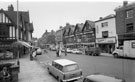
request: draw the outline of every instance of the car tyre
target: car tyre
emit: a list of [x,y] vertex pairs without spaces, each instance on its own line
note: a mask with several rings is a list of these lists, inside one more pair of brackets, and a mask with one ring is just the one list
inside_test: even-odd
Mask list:
[[113,54],[116,59],[118,56],[118,55],[119,54],[115,53]]
[[48,70],[48,72],[51,76],[51,71],[50,73],[49,68],[47,68]]

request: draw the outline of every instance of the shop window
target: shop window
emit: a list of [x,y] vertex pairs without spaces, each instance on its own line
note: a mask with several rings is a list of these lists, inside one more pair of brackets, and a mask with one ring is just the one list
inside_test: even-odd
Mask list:
[[126,25],[127,32],[133,32],[134,31],[133,28],[133,26],[134,28],[133,23],[130,23]]
[[108,38],[108,31],[103,31],[102,34],[103,39],[104,38]]
[[127,10],[126,13],[126,18],[133,18],[133,10],[131,9],[132,10]]

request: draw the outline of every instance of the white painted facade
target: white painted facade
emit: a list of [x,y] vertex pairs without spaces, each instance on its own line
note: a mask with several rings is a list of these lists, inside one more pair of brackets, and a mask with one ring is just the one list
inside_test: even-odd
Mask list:
[[[95,26],[96,32],[95,31],[96,35],[96,43],[98,48],[99,46],[99,45],[103,47],[104,46],[106,45],[108,47],[108,51],[112,50],[111,49],[110,45],[111,46],[113,46],[113,48],[118,46],[118,41],[116,31],[116,24],[115,17],[116,16],[105,19],[101,20],[95,22]],[[109,32],[107,34],[108,36],[107,37],[103,37],[103,32],[106,32],[104,31]]]
[[[108,31],[109,35],[108,37],[115,37],[116,35],[116,25],[115,18],[111,18],[106,20],[100,21],[95,23],[96,33],[96,38],[102,38],[102,32],[104,31]],[[105,22],[108,22],[108,26],[102,27],[102,25],[101,24]]]

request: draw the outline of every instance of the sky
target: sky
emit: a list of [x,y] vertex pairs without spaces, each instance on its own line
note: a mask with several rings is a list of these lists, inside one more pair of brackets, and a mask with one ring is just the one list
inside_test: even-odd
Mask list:
[[[71,23],[69,24],[75,25],[78,23],[85,23],[86,20],[96,21],[99,20],[99,17],[104,17],[110,14],[115,14],[114,9],[119,6],[122,6],[123,4],[123,0],[18,0],[19,4],[18,9],[19,7],[19,11],[29,11],[30,18],[30,22],[32,22],[34,27],[33,37],[35,37],[40,38],[46,30],[50,31],[52,30],[57,31],[61,25],[62,26],[64,27],[66,24],[67,23]],[[14,10],[17,10],[17,0],[0,0],[0,9],[3,8],[1,9],[7,10],[8,5],[9,5],[13,4],[14,8]],[[130,0],[129,2],[133,2],[134,1]]]

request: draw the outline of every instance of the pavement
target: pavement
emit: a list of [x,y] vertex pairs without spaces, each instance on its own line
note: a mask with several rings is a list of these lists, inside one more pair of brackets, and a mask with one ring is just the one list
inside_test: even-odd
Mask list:
[[114,56],[112,54],[106,53],[102,53],[99,55],[104,56]]
[[52,82],[54,81],[50,79],[52,79],[52,77],[50,77],[46,74],[48,74],[47,70],[44,70],[46,69],[42,67],[36,60],[30,61],[29,56],[25,57],[20,59],[20,69],[19,78],[19,82]]

